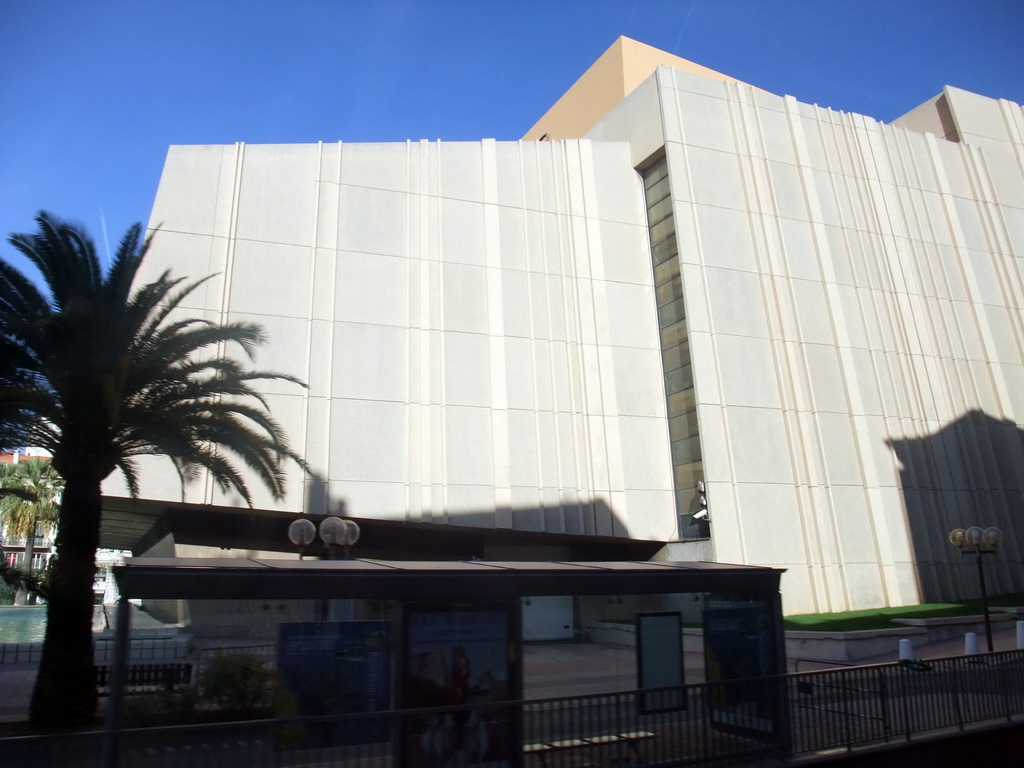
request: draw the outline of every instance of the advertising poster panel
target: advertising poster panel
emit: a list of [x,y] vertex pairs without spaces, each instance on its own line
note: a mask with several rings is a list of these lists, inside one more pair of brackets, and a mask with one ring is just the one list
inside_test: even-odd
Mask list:
[[707,683],[722,683],[709,689],[710,720],[713,725],[722,729],[765,740],[773,740],[779,735],[780,713],[779,683],[764,677],[780,674],[773,605],[770,600],[753,599],[749,600],[710,596],[704,610],[705,675]]
[[[293,698],[297,716],[309,716],[386,711],[391,708],[391,659],[393,642],[391,621],[340,621],[336,622],[284,622],[279,626],[278,665],[285,686]],[[299,746],[310,748],[386,741],[391,737],[387,720],[361,720],[351,723],[326,722],[305,728]]]
[[[637,654],[638,686],[641,690],[638,699],[638,709],[641,714],[684,709],[686,702],[682,689],[685,673],[682,638],[682,620],[680,612],[637,613]],[[657,689],[650,692],[644,689]]]
[[435,768],[485,766],[498,768],[518,763],[519,731],[512,711],[501,703],[519,699],[521,685],[518,662],[518,602],[500,601],[477,604],[407,604],[403,619],[402,672],[400,682],[400,704],[401,708],[444,707],[449,709],[408,718],[399,737],[402,768]]

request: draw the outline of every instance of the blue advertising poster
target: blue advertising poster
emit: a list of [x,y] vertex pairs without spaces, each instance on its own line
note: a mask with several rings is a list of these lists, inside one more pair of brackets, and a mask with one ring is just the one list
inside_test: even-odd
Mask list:
[[[278,667],[287,688],[294,698],[298,716],[308,716],[384,711],[391,709],[391,671],[392,633],[390,621],[343,621],[282,623],[279,628]],[[306,729],[302,746],[307,748],[384,741],[390,738],[387,722],[361,719],[349,724],[330,721]]]
[[720,684],[709,688],[710,713],[712,725],[749,736],[771,739],[778,735],[779,701],[779,687],[777,682],[762,678],[779,674],[775,629],[771,603],[763,600],[731,600],[724,598],[708,600],[703,614],[706,682]]

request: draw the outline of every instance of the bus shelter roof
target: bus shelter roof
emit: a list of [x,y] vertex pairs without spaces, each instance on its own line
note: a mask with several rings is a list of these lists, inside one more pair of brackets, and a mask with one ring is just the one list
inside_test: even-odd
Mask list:
[[717,593],[745,597],[765,597],[778,592],[782,569],[708,562],[541,562],[341,560],[250,559],[244,558],[166,558],[144,557],[130,559],[113,571],[123,598],[169,599],[336,599],[340,598],[418,600],[485,599],[554,595]]

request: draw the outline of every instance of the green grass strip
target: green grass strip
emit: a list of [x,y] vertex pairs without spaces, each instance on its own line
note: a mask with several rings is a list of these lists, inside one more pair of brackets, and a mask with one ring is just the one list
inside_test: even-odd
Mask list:
[[[983,612],[980,599],[953,603],[933,603],[910,606],[835,613],[794,615],[785,617],[784,626],[786,630],[805,631],[856,631],[892,628],[898,626],[892,623],[892,619],[921,619],[979,615]],[[1024,593],[989,597],[989,607],[1010,607],[1024,605]]]

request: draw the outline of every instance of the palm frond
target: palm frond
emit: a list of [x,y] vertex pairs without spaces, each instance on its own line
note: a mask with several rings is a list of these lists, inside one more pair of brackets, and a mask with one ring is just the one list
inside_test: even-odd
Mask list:
[[25,275],[5,262],[0,261],[0,321],[3,325],[4,330],[25,325],[26,318],[34,317],[42,312],[49,312],[49,306],[45,297]]
[[133,460],[127,455],[120,454],[116,462],[116,467],[120,470],[125,481],[130,495],[134,498],[138,497],[140,489],[137,466]]
[[22,589],[30,593],[38,595],[45,599],[49,597],[49,593],[43,577],[35,574],[31,574],[9,565],[4,561],[0,561],[0,581],[16,589]]
[[150,238],[146,239],[141,248],[139,245],[142,229],[140,224],[136,223],[129,228],[123,237],[115,253],[113,261],[107,275],[104,287],[104,293],[106,301],[114,306],[125,305],[131,293],[131,287],[143,258],[149,246]]
[[183,302],[210,278],[187,280],[166,272],[153,281],[131,288],[140,264],[149,247],[152,236],[141,242],[142,227],[134,226],[123,236],[109,271],[103,276],[94,244],[80,227],[41,211],[36,234],[13,235],[9,241],[37,266],[50,293],[47,298],[14,268],[0,262],[0,352],[10,351],[0,359],[0,440],[40,441],[52,450],[57,469],[72,461],[101,462],[100,473],[120,468],[132,494],[140,492],[135,457],[146,454],[168,456],[185,484],[205,469],[219,487],[236,491],[251,503],[247,482],[258,481],[279,499],[284,493],[283,460],[306,464],[288,444],[280,425],[271,416],[263,385],[271,381],[303,382],[291,374],[248,369],[227,353],[234,349],[250,362],[266,337],[260,325],[238,321],[222,323],[183,316]]
[[39,233],[10,235],[9,242],[22,252],[38,269],[51,293],[53,305],[62,312],[74,299],[85,295],[94,296],[102,280],[99,260],[93,243],[79,224],[59,219],[49,212],[41,211],[36,217]]
[[32,458],[9,464],[0,465],[0,519],[7,534],[18,538],[34,536],[38,525],[46,534],[54,529],[58,520],[60,500],[64,485],[63,480],[53,469],[48,459]]

